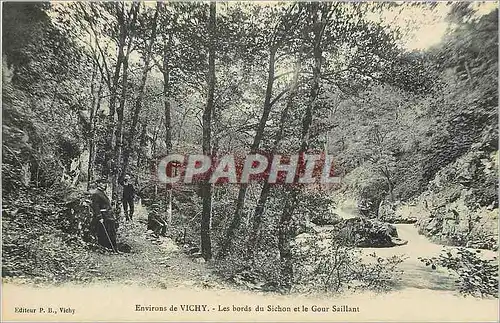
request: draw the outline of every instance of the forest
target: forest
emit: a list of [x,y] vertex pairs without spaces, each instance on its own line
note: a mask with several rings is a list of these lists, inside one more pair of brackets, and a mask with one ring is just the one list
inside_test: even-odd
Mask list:
[[[88,281],[100,271],[92,260],[100,252],[91,238],[88,192],[97,179],[106,179],[110,201],[118,217],[118,239],[130,247],[122,259],[134,254],[134,233],[145,235],[147,217],[160,216],[168,224],[166,236],[188,256],[224,280],[252,289],[287,292],[309,288],[337,292],[353,288],[387,290],[406,274],[404,256],[383,256],[384,250],[410,247],[413,241],[403,234],[410,225],[424,241],[455,248],[437,255],[419,254],[421,267],[450,271],[454,276],[453,288],[465,294],[498,297],[498,260],[482,258],[480,254],[498,250],[498,9],[496,3],[455,2],[451,3],[231,2],[116,2],[4,2],[2,16],[2,276],[47,279],[51,281]],[[276,155],[323,153],[332,156],[338,184],[288,184],[263,182],[214,184],[207,180],[175,186],[157,180],[157,164],[168,154],[218,156],[255,154],[260,152]],[[425,48],[407,48],[422,15],[444,11],[446,28],[440,41]],[[139,192],[145,218],[133,229],[123,218],[120,184],[128,174]],[[406,24],[392,22],[391,17],[408,17]],[[375,251],[371,257],[361,255],[364,248]]]

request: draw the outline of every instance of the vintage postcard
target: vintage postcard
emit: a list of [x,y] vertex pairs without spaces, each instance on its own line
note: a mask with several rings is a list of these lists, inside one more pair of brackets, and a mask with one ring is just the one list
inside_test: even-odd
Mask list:
[[426,322],[498,322],[498,2],[233,1],[75,1],[29,2],[2,2],[2,321],[9,322]]

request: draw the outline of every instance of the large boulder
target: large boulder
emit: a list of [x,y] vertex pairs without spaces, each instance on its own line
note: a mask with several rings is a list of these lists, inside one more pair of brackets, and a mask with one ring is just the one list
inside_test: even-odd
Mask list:
[[392,247],[398,245],[404,244],[407,242],[398,238],[398,235],[396,227],[390,224],[371,219],[367,219],[360,217],[345,219],[336,226],[340,229],[348,243],[351,243],[359,247]]
[[316,225],[320,226],[327,225],[335,225],[341,222],[342,218],[338,215],[334,213],[320,213],[322,214],[318,214],[311,218],[310,222],[311,222]]
[[368,219],[361,217],[352,217],[354,218],[343,219],[334,225],[324,225],[320,226],[311,224],[309,232],[299,234],[296,238],[297,243],[301,243],[314,237],[319,237],[323,240],[336,239],[341,239],[344,244],[364,248],[379,248],[392,247],[407,244],[408,241],[399,238],[397,228],[391,224],[372,219]]

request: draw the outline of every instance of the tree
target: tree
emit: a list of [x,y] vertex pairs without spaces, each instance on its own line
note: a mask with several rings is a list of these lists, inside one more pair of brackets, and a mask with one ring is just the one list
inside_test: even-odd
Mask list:
[[[294,69],[293,77],[288,94],[286,105],[282,111],[278,129],[275,136],[273,147],[271,153],[274,155],[278,150],[279,145],[283,138],[287,120],[289,117],[290,111],[293,107],[295,95],[296,96],[299,84],[299,76],[301,68],[301,54],[300,51]],[[265,206],[269,197],[272,185],[267,181],[265,181],[262,187],[255,211],[253,217],[253,223],[247,247],[247,256],[254,260],[254,257],[255,252]]]
[[[125,55],[123,53],[123,72],[119,105],[116,111],[117,116],[115,134],[116,142],[114,146],[114,155],[112,161],[112,198],[116,207],[119,199],[118,185],[120,174],[120,168],[122,160],[123,148],[123,131],[124,123],[125,107],[128,89],[129,58],[132,50],[133,41],[135,36],[136,23],[138,14],[140,9],[140,3],[132,3],[128,19],[125,19],[124,8],[117,3],[116,5],[117,11],[117,18],[120,30],[123,30],[129,41],[126,47]],[[136,109],[141,109],[139,104],[139,108],[136,105]],[[143,77],[146,78],[147,74]]]
[[[107,138],[105,145],[97,147],[102,150],[104,157],[100,162],[102,166],[102,176],[111,177],[112,187],[112,199],[115,207],[118,203],[118,179],[122,156],[123,128],[129,81],[129,60],[133,47],[137,18],[140,8],[140,3],[134,3],[129,6],[121,2],[111,4],[107,3],[97,4],[93,3],[87,4],[77,4],[58,7],[60,23],[75,27],[72,31],[74,37],[81,40],[85,45],[90,53],[88,55],[96,64],[99,70],[101,78],[106,83],[109,100],[108,105],[108,113],[106,123],[107,132],[105,137]],[[117,54],[115,59],[109,54],[110,48],[114,48]]]
[[[259,122],[256,129],[254,138],[250,148],[250,154],[255,154],[258,150],[263,137],[265,128],[272,108],[276,103],[290,89],[285,89],[278,94],[273,99],[273,87],[275,82],[278,77],[275,74],[277,54],[279,49],[290,49],[290,46],[286,46],[286,43],[291,41],[294,35],[288,31],[295,29],[300,20],[299,12],[296,11],[296,5],[294,4],[284,8],[280,16],[273,22],[274,26],[268,37],[269,39],[264,46],[268,52],[268,63],[267,82],[263,107]],[[222,244],[219,257],[224,258],[230,250],[235,231],[239,228],[245,204],[245,200],[248,184],[241,183],[236,203],[236,210],[229,226],[226,232],[224,240]]]
[[[208,72],[208,93],[207,102],[203,114],[203,154],[207,156],[211,156],[211,129],[212,117],[214,106],[214,96],[216,79],[215,78],[215,64],[216,15],[216,2],[210,2],[209,33],[210,41],[208,59],[209,59]],[[201,184],[202,208],[201,233],[201,246],[202,254],[205,260],[210,260],[212,257],[210,233],[210,226],[212,207],[212,188],[208,178]]]
[[[297,151],[299,155],[305,153],[309,149],[319,147],[320,143],[318,135],[322,132],[316,130],[318,123],[317,118],[323,116],[325,112],[332,108],[332,103],[326,91],[333,91],[344,97],[354,96],[370,85],[390,80],[387,72],[392,70],[391,66],[395,66],[393,62],[396,58],[404,56],[396,45],[397,33],[380,24],[368,20],[365,15],[367,11],[377,11],[385,7],[375,6],[368,7],[365,3],[348,7],[338,3],[324,3],[320,4],[301,4],[306,14],[306,23],[302,34],[308,55],[311,77],[309,81],[309,90],[305,104],[305,108],[301,117]],[[278,233],[279,246],[282,269],[282,278],[284,286],[289,288],[293,280],[293,262],[291,253],[290,244],[295,234],[294,214],[301,197],[301,188],[298,184],[291,188],[286,188],[286,192],[283,211],[281,215]],[[301,176],[300,171],[297,177]]]
[[[152,50],[153,45],[156,39],[158,17],[161,9],[161,3],[158,1],[151,24],[151,34],[148,42],[144,50],[144,65],[141,77],[137,97],[136,95],[131,124],[126,141],[127,141],[126,147],[123,158],[122,174],[126,174],[130,156],[134,147],[133,143],[134,143],[137,130],[137,126],[144,99],[144,93],[147,79],[150,68],[150,63],[152,55],[153,55]],[[169,119],[167,123],[171,123]]]

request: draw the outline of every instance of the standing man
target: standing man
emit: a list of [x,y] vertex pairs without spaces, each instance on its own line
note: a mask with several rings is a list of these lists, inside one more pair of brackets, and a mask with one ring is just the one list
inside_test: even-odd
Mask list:
[[125,175],[125,176],[122,183],[123,187],[123,191],[122,202],[125,215],[127,221],[132,221],[132,219],[134,211],[134,199],[135,195],[139,195],[135,188],[131,182],[130,177],[129,175]]
[[94,225],[98,241],[100,245],[111,249],[117,253],[116,232],[116,220],[113,214],[110,201],[105,192],[107,182],[102,179],[97,181],[97,188],[91,192],[91,205],[94,217]]

